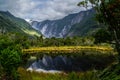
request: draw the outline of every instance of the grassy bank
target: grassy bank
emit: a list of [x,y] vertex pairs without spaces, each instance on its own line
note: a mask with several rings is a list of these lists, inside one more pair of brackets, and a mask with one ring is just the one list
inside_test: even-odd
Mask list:
[[20,68],[19,67],[18,71],[20,74],[21,79],[19,80],[99,80],[98,76],[98,72],[94,71],[79,72],[79,73],[72,72],[68,73],[57,73],[53,74],[47,73],[43,73],[31,72],[24,70],[26,69]]

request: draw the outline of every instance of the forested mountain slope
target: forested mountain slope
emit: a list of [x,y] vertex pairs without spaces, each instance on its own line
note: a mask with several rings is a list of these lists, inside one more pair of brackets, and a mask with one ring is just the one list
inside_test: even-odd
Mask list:
[[46,37],[60,37],[75,36],[84,36],[92,34],[93,32],[100,28],[100,27],[94,19],[95,17],[94,18],[95,10],[93,9],[89,9],[91,10],[83,11],[82,11],[78,13],[71,14],[61,19],[57,20],[47,20],[40,22],[36,21],[32,21],[31,23],[32,27],[36,29],[37,30],[38,30]]
[[30,24],[29,26],[29,22],[28,24],[24,19],[18,18],[13,15],[9,12],[8,11],[4,12],[5,11],[0,11],[0,32],[3,33],[10,32],[23,34],[33,36],[33,35],[40,36],[40,32],[32,28]]

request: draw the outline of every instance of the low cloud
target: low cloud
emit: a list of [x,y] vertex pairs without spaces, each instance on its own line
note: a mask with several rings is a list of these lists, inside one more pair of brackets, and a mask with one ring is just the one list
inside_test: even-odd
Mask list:
[[53,20],[63,18],[65,16],[69,14],[76,13],[82,10],[84,10],[84,8],[81,8],[77,6],[77,3],[81,1],[82,0],[1,0],[0,3],[0,10],[5,11],[9,11],[14,15],[18,17],[20,17],[26,19],[39,20],[37,21],[48,20],[46,19]]

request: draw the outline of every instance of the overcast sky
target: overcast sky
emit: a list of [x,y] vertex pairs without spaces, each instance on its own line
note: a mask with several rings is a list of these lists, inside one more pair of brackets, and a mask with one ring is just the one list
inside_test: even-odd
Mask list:
[[30,19],[39,21],[48,19],[51,20],[63,18],[65,16],[69,14],[76,13],[84,9],[79,7],[78,8],[77,3],[81,1],[82,0],[0,0],[0,10],[4,11],[8,11],[12,13],[14,15],[18,17],[26,19]]

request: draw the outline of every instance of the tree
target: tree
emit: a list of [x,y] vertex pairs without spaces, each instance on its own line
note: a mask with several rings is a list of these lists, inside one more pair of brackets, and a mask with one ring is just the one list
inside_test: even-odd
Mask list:
[[112,41],[112,39],[111,35],[109,31],[105,29],[101,29],[99,30],[93,35],[95,39],[95,43],[110,42]]
[[[109,30],[111,35],[113,34],[113,37],[115,41],[115,46],[116,46],[115,48],[117,51],[119,55],[118,59],[120,64],[120,0],[85,0],[81,2],[77,5],[80,6],[81,6],[81,5],[87,8],[88,7],[93,7],[96,11],[96,18],[100,24],[101,23],[102,23],[106,25],[108,30]],[[91,5],[88,5],[88,3],[91,3]]]
[[2,52],[1,50],[0,60],[0,64],[3,72],[4,73],[0,75],[1,77],[2,75],[2,80],[18,80],[18,76],[17,69],[19,67],[21,60],[21,52],[12,48],[8,47],[8,48],[3,50]]
[[13,34],[3,34],[5,35],[0,35],[0,80],[19,80],[18,77],[17,68],[20,66],[21,62],[22,58],[21,60],[22,56],[21,49],[20,50],[21,46],[21,45],[14,40],[14,38]]

